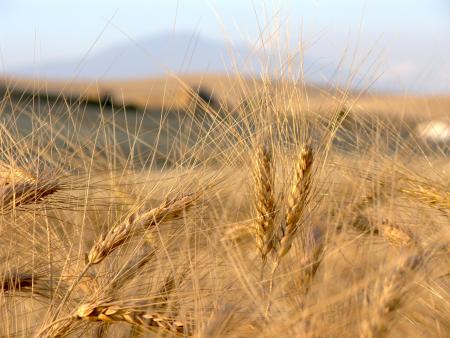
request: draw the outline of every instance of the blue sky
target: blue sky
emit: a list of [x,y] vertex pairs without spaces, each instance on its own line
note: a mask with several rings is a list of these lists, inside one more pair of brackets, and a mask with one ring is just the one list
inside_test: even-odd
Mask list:
[[[132,39],[136,41],[146,36],[164,31],[197,31],[211,38],[222,39],[226,36],[235,41],[243,40],[254,41],[258,39],[259,27],[264,27],[268,21],[281,20],[291,37],[291,43],[295,43],[295,38],[301,31],[306,48],[305,54],[332,62],[338,62],[346,47],[356,48],[358,57],[362,59],[370,50],[376,61],[376,68],[384,81],[398,81],[406,88],[415,89],[411,82],[427,91],[450,91],[450,0],[298,0],[294,1],[200,0],[166,0],[162,1],[128,0],[0,0],[0,69],[9,71],[38,62],[82,57],[87,53],[93,53],[111,45]],[[272,18],[277,10],[279,14]]]

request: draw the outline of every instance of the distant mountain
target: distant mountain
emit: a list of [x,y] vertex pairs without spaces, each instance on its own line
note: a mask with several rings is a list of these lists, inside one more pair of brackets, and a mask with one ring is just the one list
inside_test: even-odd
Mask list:
[[15,70],[14,74],[23,76],[36,75],[52,78],[71,78],[75,76],[81,79],[115,79],[135,77],[159,76],[171,71],[178,73],[220,73],[231,72],[237,68],[244,72],[258,72],[260,68],[254,57],[255,53],[246,45],[240,44],[229,47],[225,43],[194,34],[182,33],[164,33],[135,42],[123,43],[109,48],[87,57],[81,64],[79,59],[58,61],[39,64]]
[[[159,77],[171,72],[179,74],[201,74],[210,73],[214,74],[235,73],[257,75],[264,71],[279,75],[286,75],[286,69],[278,69],[282,67],[289,68],[289,79],[294,79],[297,72],[309,84],[332,87],[339,86],[343,88],[364,89],[369,85],[371,89],[392,92],[399,91],[448,93],[448,78],[446,71],[438,72],[439,64],[430,64],[428,72],[418,73],[416,69],[420,69],[420,65],[402,60],[408,60],[407,56],[388,58],[392,66],[383,68],[383,72],[373,67],[374,61],[366,62],[366,66],[358,66],[356,73],[353,65],[342,63],[339,54],[335,55],[327,46],[320,47],[315,53],[307,52],[300,68],[300,57],[282,56],[281,61],[289,58],[289,66],[280,61],[280,55],[276,53],[257,51],[245,43],[237,43],[231,46],[223,41],[211,39],[198,34],[186,32],[166,32],[133,42],[126,41],[91,54],[83,59],[81,55],[73,59],[39,63],[19,69],[11,69],[6,75],[25,77],[41,77],[53,79],[103,80]],[[382,74],[381,78],[371,82]],[[413,49],[412,45],[406,52]],[[427,59],[425,54],[422,58]]]
[[[35,76],[56,79],[104,80],[153,77],[165,75],[170,71],[179,74],[187,74],[212,73],[217,74],[232,73],[238,71],[242,74],[258,74],[263,71],[273,70],[280,66],[279,55],[253,50],[250,46],[243,43],[238,43],[231,46],[223,41],[211,39],[201,35],[186,32],[184,33],[163,33],[133,42],[126,42],[115,45],[87,56],[83,61],[81,56],[74,59],[40,63],[8,72],[12,75],[28,77]],[[323,82],[323,79],[333,76],[334,68],[311,60],[304,60],[304,69],[307,80],[314,82]],[[300,69],[299,60],[290,58],[290,70]]]

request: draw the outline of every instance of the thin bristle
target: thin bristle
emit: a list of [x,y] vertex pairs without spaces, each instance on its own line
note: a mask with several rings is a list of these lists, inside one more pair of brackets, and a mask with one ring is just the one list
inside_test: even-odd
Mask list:
[[110,289],[114,290],[118,290],[121,288],[138,275],[138,274],[144,267],[146,265],[154,258],[156,250],[151,250],[150,252],[146,252],[136,257],[130,261],[127,265],[123,267],[118,275],[112,281]]

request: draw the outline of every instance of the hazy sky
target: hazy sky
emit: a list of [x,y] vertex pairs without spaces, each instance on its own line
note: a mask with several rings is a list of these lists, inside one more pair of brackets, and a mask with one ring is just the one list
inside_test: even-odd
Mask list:
[[[450,0],[332,0],[261,1],[233,0],[166,0],[162,1],[142,0],[0,0],[0,69],[8,71],[38,62],[82,57],[87,53],[91,54],[113,44],[142,38],[163,31],[196,31],[211,38],[222,39],[227,35],[234,40],[256,41],[260,30],[274,17],[283,22],[293,38],[302,33],[306,48],[305,54],[332,62],[338,62],[346,47],[357,48],[359,60],[370,50],[378,72],[383,73],[382,81],[394,81],[402,83],[406,90],[422,89],[430,91],[450,91]],[[279,14],[274,15],[274,11],[280,9]]]

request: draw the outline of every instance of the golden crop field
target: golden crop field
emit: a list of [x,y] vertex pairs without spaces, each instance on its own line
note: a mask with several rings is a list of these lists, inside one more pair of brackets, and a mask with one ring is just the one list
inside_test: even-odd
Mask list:
[[[196,75],[188,78],[154,79],[91,85],[4,79],[5,92],[0,102],[1,151],[0,256],[0,335],[23,337],[365,337],[450,337],[450,175],[448,121],[449,97],[399,96],[314,88],[286,81]],[[103,94],[114,98],[110,108],[98,104]],[[214,103],[199,94],[199,87],[206,89]],[[89,108],[81,99],[88,97],[98,106]],[[41,95],[51,92],[53,102]],[[120,106],[133,105],[133,112]]]

